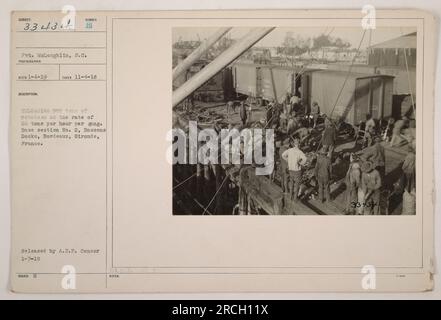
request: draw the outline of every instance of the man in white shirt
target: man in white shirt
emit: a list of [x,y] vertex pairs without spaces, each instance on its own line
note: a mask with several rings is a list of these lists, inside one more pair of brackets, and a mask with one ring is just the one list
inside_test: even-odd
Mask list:
[[299,148],[299,140],[295,139],[293,142],[293,147],[283,152],[282,157],[283,160],[287,161],[288,165],[289,175],[290,179],[289,183],[289,187],[291,195],[291,199],[297,202],[300,184],[302,176],[302,166],[306,163],[307,159],[305,155]]

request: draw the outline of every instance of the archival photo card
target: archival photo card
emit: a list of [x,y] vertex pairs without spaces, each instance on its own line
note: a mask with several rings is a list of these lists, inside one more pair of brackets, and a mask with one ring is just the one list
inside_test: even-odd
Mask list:
[[10,133],[12,237],[10,282],[12,291],[21,293],[134,292],[401,292],[432,290],[435,271],[433,248],[434,85],[436,21],[430,13],[416,10],[377,10],[371,6],[358,10],[100,11],[19,11],[11,13],[11,102]]

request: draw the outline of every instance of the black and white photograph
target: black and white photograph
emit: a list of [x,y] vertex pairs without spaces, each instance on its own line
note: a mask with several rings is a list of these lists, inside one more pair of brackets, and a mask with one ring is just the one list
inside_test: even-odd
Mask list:
[[[441,66],[439,62],[439,11],[426,6],[416,9],[396,8],[385,9],[374,3],[353,3],[345,9],[334,4],[323,8],[295,3],[264,5],[254,1],[249,8],[236,3],[229,9],[205,2],[202,7],[137,8],[121,3],[105,10],[98,2],[87,9],[75,1],[60,9],[10,5],[3,32],[8,43],[2,48],[6,73],[4,78],[5,144],[8,150],[6,181],[9,192],[1,204],[7,204],[4,238],[4,296],[17,300],[26,295],[52,297],[111,294],[113,298],[125,295],[196,299],[170,304],[164,317],[204,318],[237,315],[277,317],[276,309],[264,302],[253,306],[249,299],[328,297],[334,299],[439,297],[440,278],[436,275],[441,254],[438,239],[441,225],[436,223],[437,193],[441,172],[436,165],[439,161],[439,100]],[[204,307],[196,302],[212,298],[222,300],[229,296],[237,300]]]
[[351,27],[176,27],[172,29],[172,123],[170,159],[173,165],[173,215],[416,215],[416,209],[416,102],[417,31],[412,27],[383,27],[373,28]]

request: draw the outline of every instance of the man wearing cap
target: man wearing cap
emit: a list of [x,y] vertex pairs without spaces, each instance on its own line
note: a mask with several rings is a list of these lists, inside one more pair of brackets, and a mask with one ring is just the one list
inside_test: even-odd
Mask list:
[[252,98],[250,97],[247,98],[248,101],[247,106],[248,106],[247,111],[248,111],[248,115],[247,117],[250,122],[252,118],[252,106],[254,102]]
[[245,126],[247,122],[247,110],[246,105],[244,101],[242,101],[240,107],[239,113],[243,126]]
[[366,161],[362,163],[361,170],[362,170],[361,187],[365,198],[361,201],[359,200],[365,214],[372,214],[376,215],[380,214],[380,189],[382,185],[381,177],[379,172],[375,169],[371,161]]
[[294,106],[296,106],[300,103],[300,99],[297,95],[293,95],[290,99],[291,110],[295,109],[294,108]]
[[375,169],[379,171],[380,175],[383,180],[385,176],[385,150],[383,146],[381,144],[381,137],[377,137],[373,140],[375,141],[374,145],[363,150],[363,152],[362,156],[363,160],[368,160],[372,162]]
[[292,106],[290,102],[288,100],[288,102],[284,104],[284,111],[287,116],[287,117],[291,115],[292,111]]
[[227,104],[227,114],[229,118],[230,114],[235,112],[234,103],[233,101],[228,101]]
[[281,112],[281,106],[280,104],[276,102],[273,107],[272,118],[270,121],[270,127],[277,129],[280,125],[279,121]]
[[282,111],[279,116],[279,126],[282,131],[286,132],[287,128],[288,116],[286,112],[287,111]]
[[307,159],[305,155],[299,148],[299,139],[294,139],[292,143],[292,148],[287,150],[282,153],[282,159],[288,162],[289,178],[290,176],[289,182],[291,197],[294,201],[297,201],[298,197],[299,188],[302,176],[302,166],[306,163]]
[[336,137],[336,130],[334,126],[329,118],[325,118],[325,128],[322,135],[322,139],[321,142],[323,147],[325,148],[328,153],[329,157],[332,157],[332,153],[334,148]]
[[327,151],[323,148],[318,152],[317,160],[314,173],[316,178],[317,178],[318,186],[319,198],[321,202],[327,201],[328,203],[330,200],[330,180],[332,172],[331,159],[327,155]]
[[311,113],[313,120],[313,128],[315,128],[317,124],[318,118],[320,114],[320,108],[317,102],[315,100],[312,104],[311,109]]
[[285,151],[289,149],[289,139],[284,139],[283,143],[279,149],[280,165],[280,171],[282,190],[285,193],[289,192],[288,191],[288,180],[289,176],[288,169],[288,164],[287,162],[282,156]]
[[350,154],[350,163],[349,168],[346,174],[345,180],[346,188],[346,206],[344,210],[346,214],[354,214],[356,206],[358,199],[358,190],[360,186],[361,180],[361,174],[359,158],[356,154]]
[[302,145],[306,140],[309,136],[312,129],[311,128],[307,128],[303,126],[299,127],[294,133],[294,136],[300,139],[300,145]]
[[287,92],[283,101],[284,106],[288,105],[289,103],[290,105],[291,94],[288,92]]
[[405,158],[404,163],[403,161],[402,169],[404,174],[405,182],[405,188],[408,193],[409,193],[414,189],[416,184],[415,165],[416,160],[415,151],[415,141],[414,139],[409,147],[409,151]]

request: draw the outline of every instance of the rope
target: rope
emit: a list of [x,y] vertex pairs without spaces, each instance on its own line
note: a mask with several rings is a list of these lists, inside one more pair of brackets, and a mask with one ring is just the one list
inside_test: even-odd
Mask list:
[[186,182],[192,178],[197,174],[195,173],[193,174],[189,177],[187,178],[183,181],[178,184],[179,185],[174,186],[172,190],[174,190],[185,183]]
[[[307,70],[307,67],[313,63],[311,61],[310,63],[304,64],[294,78],[293,81],[295,83],[299,77],[303,75]],[[325,36],[327,37],[333,32],[335,28],[333,26],[327,35]],[[356,57],[358,56],[359,52],[358,52],[356,56],[355,55],[351,64],[351,69],[354,62]],[[316,151],[317,152],[321,145],[321,140],[318,145],[318,147]],[[265,127],[265,128],[272,119],[274,117],[271,117],[271,118],[267,123]],[[360,41],[360,44],[357,50],[359,51],[359,50],[361,43]],[[324,33],[326,33],[326,31],[328,29],[326,28]],[[291,139],[292,139],[292,137],[288,137]],[[334,106],[333,110],[335,107],[335,104]],[[330,113],[332,114],[333,111]],[[364,38],[364,33],[363,36]],[[345,81],[346,82],[347,78]]]
[[[408,81],[408,84],[411,97],[412,106],[414,117],[415,118],[416,118],[415,107],[415,103],[412,90],[410,76],[408,65],[407,57],[406,48],[403,48],[405,61],[406,68]],[[400,31],[403,36],[402,28],[400,28]]]
[[369,36],[369,43],[368,47],[370,48],[371,47],[372,33],[372,29],[370,29]]
[[345,79],[341,88],[339,92],[335,102],[332,110],[329,117],[331,117],[334,111],[340,97],[348,79],[350,74],[351,74],[353,65],[360,52],[360,48],[364,38],[367,30],[365,29],[357,49],[357,53],[352,60],[351,64],[347,73]]
[[[267,120],[265,125],[263,129],[266,129],[269,123],[271,122],[275,115],[274,111],[275,109],[276,104],[273,104],[270,109],[273,109],[273,114],[269,120]],[[278,104],[277,101],[276,103]]]
[[[191,195],[188,191],[186,191],[188,195],[200,208],[205,209],[203,205],[197,200],[193,197]],[[173,179],[177,182],[178,182],[180,181],[175,178]],[[212,215],[210,211],[206,211],[211,215]]]
[[[341,87],[334,104],[331,112],[329,116],[329,118],[331,118],[339,99],[345,86],[350,74],[351,74],[353,65],[360,52],[360,48],[366,33],[366,28],[363,33],[357,49],[357,53],[352,60],[349,68],[343,83],[342,87]],[[322,144],[322,142],[320,141],[317,148],[316,152],[318,151]],[[331,124],[336,128],[334,122],[333,124],[331,120]]]
[[272,109],[273,109],[273,114],[270,119],[266,121],[266,123],[264,127],[265,130],[270,122],[271,122],[275,115],[274,111],[274,107],[269,108]]
[[214,195],[208,204],[205,208],[202,214],[203,216],[205,213],[208,209],[216,197],[218,193],[227,179],[228,177],[228,175],[226,175],[220,186],[216,191]]
[[318,144],[318,146],[315,152],[316,154],[320,148],[322,143],[322,138]]

